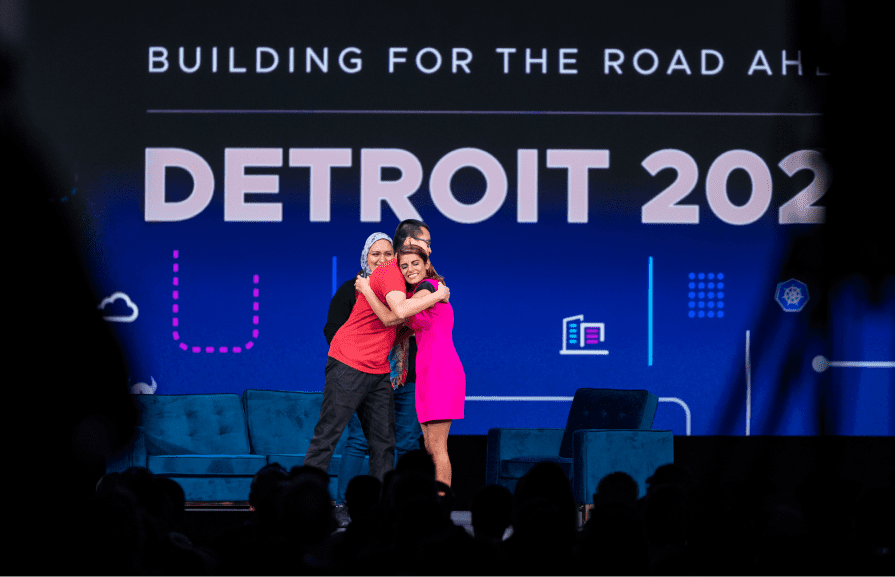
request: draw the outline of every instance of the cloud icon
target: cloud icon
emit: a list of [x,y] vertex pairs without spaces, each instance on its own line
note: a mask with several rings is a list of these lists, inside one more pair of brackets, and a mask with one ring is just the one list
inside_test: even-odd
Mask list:
[[110,296],[103,299],[97,308],[103,311],[103,319],[112,322],[133,322],[138,317],[139,311],[137,306],[126,293],[120,292],[115,292]]

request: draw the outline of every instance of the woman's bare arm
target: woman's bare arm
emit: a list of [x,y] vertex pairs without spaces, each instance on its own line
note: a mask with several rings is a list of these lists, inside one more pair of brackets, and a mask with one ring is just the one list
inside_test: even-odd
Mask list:
[[385,326],[393,326],[403,323],[406,318],[429,308],[449,297],[450,292],[447,286],[442,283],[437,291],[433,293],[427,291],[414,295],[413,299],[408,299],[403,291],[392,291],[386,295],[388,307],[382,304],[370,287],[368,278],[358,277],[355,283],[356,287],[366,299],[373,311]]
[[392,291],[386,295],[386,300],[392,312],[403,322],[406,318],[418,313],[433,306],[448,297],[450,292],[447,286],[440,282],[440,287],[433,293],[427,291],[421,295],[419,293],[410,299],[406,299],[406,294],[400,291]]

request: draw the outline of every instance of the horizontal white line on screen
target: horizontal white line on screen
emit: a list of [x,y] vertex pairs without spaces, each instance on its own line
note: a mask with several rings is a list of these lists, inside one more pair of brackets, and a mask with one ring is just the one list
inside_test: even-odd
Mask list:
[[822,355],[817,355],[812,361],[812,367],[817,373],[821,373],[832,367],[861,368],[895,368],[895,362],[891,361],[830,361]]
[[468,401],[552,401],[571,402],[574,398],[570,396],[468,396],[464,398]]
[[[542,401],[565,402],[571,402],[574,398],[570,396],[466,396],[465,401]],[[687,404],[682,400],[676,397],[659,397],[658,402],[672,402],[681,406],[685,412],[686,424],[686,435],[691,436],[691,413]]]
[[490,111],[468,110],[343,110],[309,109],[305,110],[295,109],[148,109],[147,114],[398,114],[421,115],[535,115],[629,116],[722,116],[745,117],[820,117],[823,113],[763,112],[673,112],[651,111]]
[[565,355],[608,355],[608,350],[570,350],[560,350],[559,353]]

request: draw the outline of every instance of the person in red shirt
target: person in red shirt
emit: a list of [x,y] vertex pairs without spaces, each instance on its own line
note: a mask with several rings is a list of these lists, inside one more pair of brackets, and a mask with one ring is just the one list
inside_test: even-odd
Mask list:
[[[450,290],[444,285],[424,299],[406,299],[405,279],[393,258],[374,270],[369,281],[377,300],[371,303],[360,294],[349,318],[337,332],[332,341],[326,365],[324,394],[320,416],[303,464],[327,470],[336,445],[346,425],[356,410],[370,449],[370,475],[383,480],[385,473],[394,468],[395,432],[394,402],[390,378],[390,367],[388,356],[396,337],[396,326],[407,318],[448,298]],[[394,320],[387,325],[380,321],[373,307],[393,312]]]

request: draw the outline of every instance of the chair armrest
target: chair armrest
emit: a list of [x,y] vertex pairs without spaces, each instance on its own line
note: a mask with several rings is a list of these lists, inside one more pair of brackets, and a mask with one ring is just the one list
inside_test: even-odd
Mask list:
[[500,461],[520,457],[536,455],[558,456],[564,429],[501,428],[493,428],[488,431],[486,475],[486,484],[498,484]]
[[604,476],[617,471],[625,472],[637,481],[641,497],[646,493],[646,480],[659,466],[673,462],[674,458],[672,431],[629,429],[584,429],[575,431],[573,435],[573,489],[578,503],[593,503],[592,497],[598,483]]

